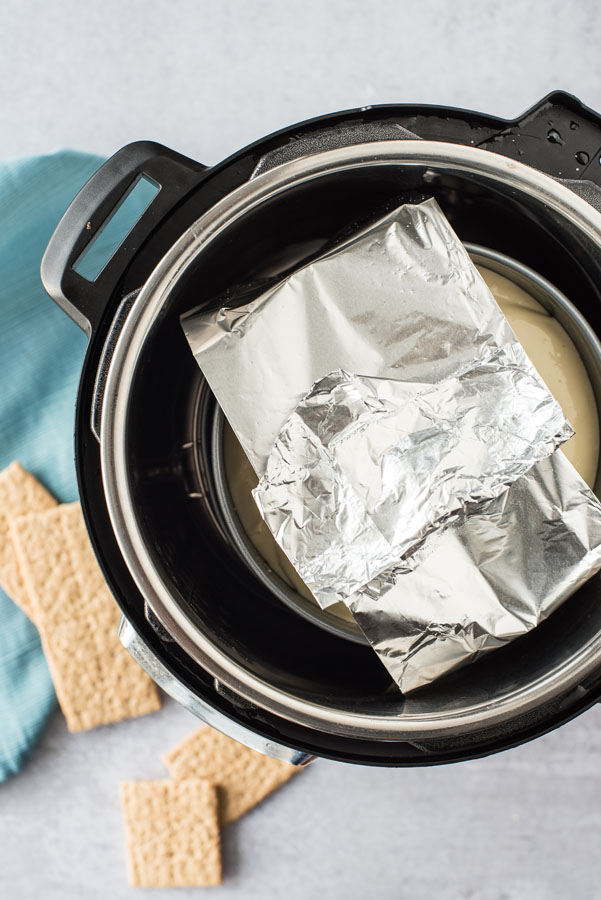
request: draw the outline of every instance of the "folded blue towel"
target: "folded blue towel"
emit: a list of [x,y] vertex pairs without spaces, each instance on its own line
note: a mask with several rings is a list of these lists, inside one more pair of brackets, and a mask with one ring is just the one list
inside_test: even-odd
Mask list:
[[[44,484],[61,503],[78,499],[73,457],[73,427],[76,392],[86,345],[84,333],[47,297],[39,277],[40,260],[53,229],[73,197],[103,160],[95,156],[65,150],[51,155],[0,163],[0,371],[3,377],[0,392],[0,471],[16,458]],[[55,695],[36,628],[5,594],[0,591],[0,782],[19,771],[39,737],[55,705]]]

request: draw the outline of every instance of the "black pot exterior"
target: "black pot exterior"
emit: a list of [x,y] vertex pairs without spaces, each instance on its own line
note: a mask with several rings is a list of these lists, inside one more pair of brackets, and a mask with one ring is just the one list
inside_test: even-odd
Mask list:
[[[307,122],[262,140],[215,167],[196,170],[196,183],[181,195],[171,212],[142,237],[133,256],[107,296],[104,308],[96,312],[81,381],[76,414],[75,449],[81,501],[95,551],[108,582],[127,619],[142,636],[158,659],[191,691],[235,721],[270,740],[318,755],[350,762],[397,766],[438,764],[481,756],[522,743],[555,727],[596,702],[601,693],[601,672],[589,685],[583,685],[521,719],[452,740],[419,743],[374,741],[339,737],[299,726],[252,706],[218,687],[173,641],[166,641],[147,621],[142,598],[122,558],[108,516],[101,477],[99,445],[92,426],[92,411],[97,403],[97,375],[113,319],[123,297],[138,289],[174,241],[208,208],[251,176],[259,161],[267,154],[288,158],[306,140],[327,143],[347,129],[388,129],[400,126],[422,137],[480,146],[530,164],[554,176],[576,179],[582,177],[601,185],[601,165],[591,151],[589,165],[578,164],[577,152],[601,145],[601,119],[568,95],[554,93],[513,123],[459,110],[433,107],[389,106],[341,113]],[[175,398],[172,419],[184,422],[189,416],[189,396],[200,389],[200,375],[191,356],[189,365],[180,371],[187,385],[169,384],[170,396]],[[584,313],[598,331],[601,325],[594,322],[599,299],[587,274],[582,274],[579,295],[586,297]],[[232,589],[238,589],[247,575],[236,567],[235,557],[224,548],[221,563],[232,572]],[[570,294],[574,286],[561,284],[565,277],[560,258],[544,274]],[[191,476],[189,458],[184,450],[177,462],[184,485]],[[459,233],[462,238],[485,243],[481,234]],[[207,536],[214,540],[210,516],[207,512]],[[154,466],[154,477],[160,482],[160,466]],[[548,133],[552,130],[560,135],[561,143]],[[361,647],[355,665],[362,666]],[[281,611],[273,606],[274,615],[290,615]],[[506,251],[519,257],[513,246]],[[166,480],[173,476],[173,463]]]

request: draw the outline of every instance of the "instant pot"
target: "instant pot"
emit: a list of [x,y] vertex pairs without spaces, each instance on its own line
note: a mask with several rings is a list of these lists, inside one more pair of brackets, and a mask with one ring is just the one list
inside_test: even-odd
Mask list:
[[[601,409],[601,117],[565,93],[553,93],[516,120],[504,120],[460,109],[406,105],[367,107],[313,119],[262,139],[215,166],[206,167],[156,143],[142,142],[126,146],[104,164],[75,198],[52,237],[42,263],[42,280],[49,295],[90,335],[76,409],[75,451],[81,501],[93,548],[123,615],[120,637],[126,648],[164,689],[203,720],[249,746],[300,765],[317,755],[355,763],[404,766],[433,764],[479,757],[530,740],[573,717],[601,698],[601,581],[595,576],[533,632],[405,698],[400,694],[372,650],[362,642],[300,614],[244,555],[223,490],[219,434],[221,415],[186,342],[178,317],[192,308],[257,290],[315,256],[347,230],[407,200],[434,195],[460,238],[489,260],[502,259],[571,301],[551,308],[580,351]],[[139,183],[152,185],[155,196],[98,274],[85,274],[80,262]]]

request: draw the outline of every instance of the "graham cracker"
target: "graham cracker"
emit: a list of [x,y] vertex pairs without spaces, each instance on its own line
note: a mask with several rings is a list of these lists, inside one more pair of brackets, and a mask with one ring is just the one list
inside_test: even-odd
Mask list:
[[209,886],[221,884],[222,878],[220,838],[215,787],[207,781],[196,778],[182,781],[163,780],[130,782],[122,784],[122,803],[127,842],[130,883],[134,886],[151,887],[190,886]]
[[222,827],[243,815],[298,772],[299,768],[285,762],[271,758],[252,750],[207,726],[192,734],[162,758],[174,779],[203,778],[217,785],[219,797],[219,819]]
[[0,585],[8,595],[33,622],[34,615],[12,542],[9,535],[9,521],[13,518],[28,513],[41,511],[57,506],[56,501],[46,489],[28,472],[16,460],[0,473]]
[[156,685],[120,644],[117,634],[120,618],[120,611],[105,582],[91,547],[79,503],[60,505],[42,512],[29,514],[10,521],[10,532],[17,555],[60,705],[70,731],[78,731],[155,711],[161,706]]

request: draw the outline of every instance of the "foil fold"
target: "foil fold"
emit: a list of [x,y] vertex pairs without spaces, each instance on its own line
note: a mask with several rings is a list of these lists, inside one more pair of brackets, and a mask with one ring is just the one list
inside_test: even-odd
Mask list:
[[182,316],[181,323],[193,354],[257,474],[261,476],[282,426],[312,385],[335,370],[409,382],[442,381],[492,348],[514,343],[516,338],[485,284],[436,202],[432,199],[416,205],[405,204],[347,239],[249,301],[237,306],[235,296],[227,298],[230,305],[207,309],[200,307]]
[[322,608],[347,598],[415,548],[438,525],[469,506],[496,497],[540,459],[549,455],[573,433],[561,410],[531,364],[519,343],[497,348],[439,383],[404,382],[355,376],[339,370],[320,380],[299,404],[276,439],[265,472],[253,493],[264,520]]
[[533,629],[601,568],[601,504],[560,450],[538,464],[500,496],[430,535],[418,551],[391,568],[347,600],[348,608],[400,689],[406,694],[479,657],[484,652],[503,645]]
[[533,628],[601,567],[601,505],[557,447],[573,433],[555,401],[530,363],[489,290],[434,200],[396,209],[245,303],[188,313],[181,321],[194,355],[260,479],[254,497],[272,533],[323,609],[342,598],[401,691],[411,691]]

